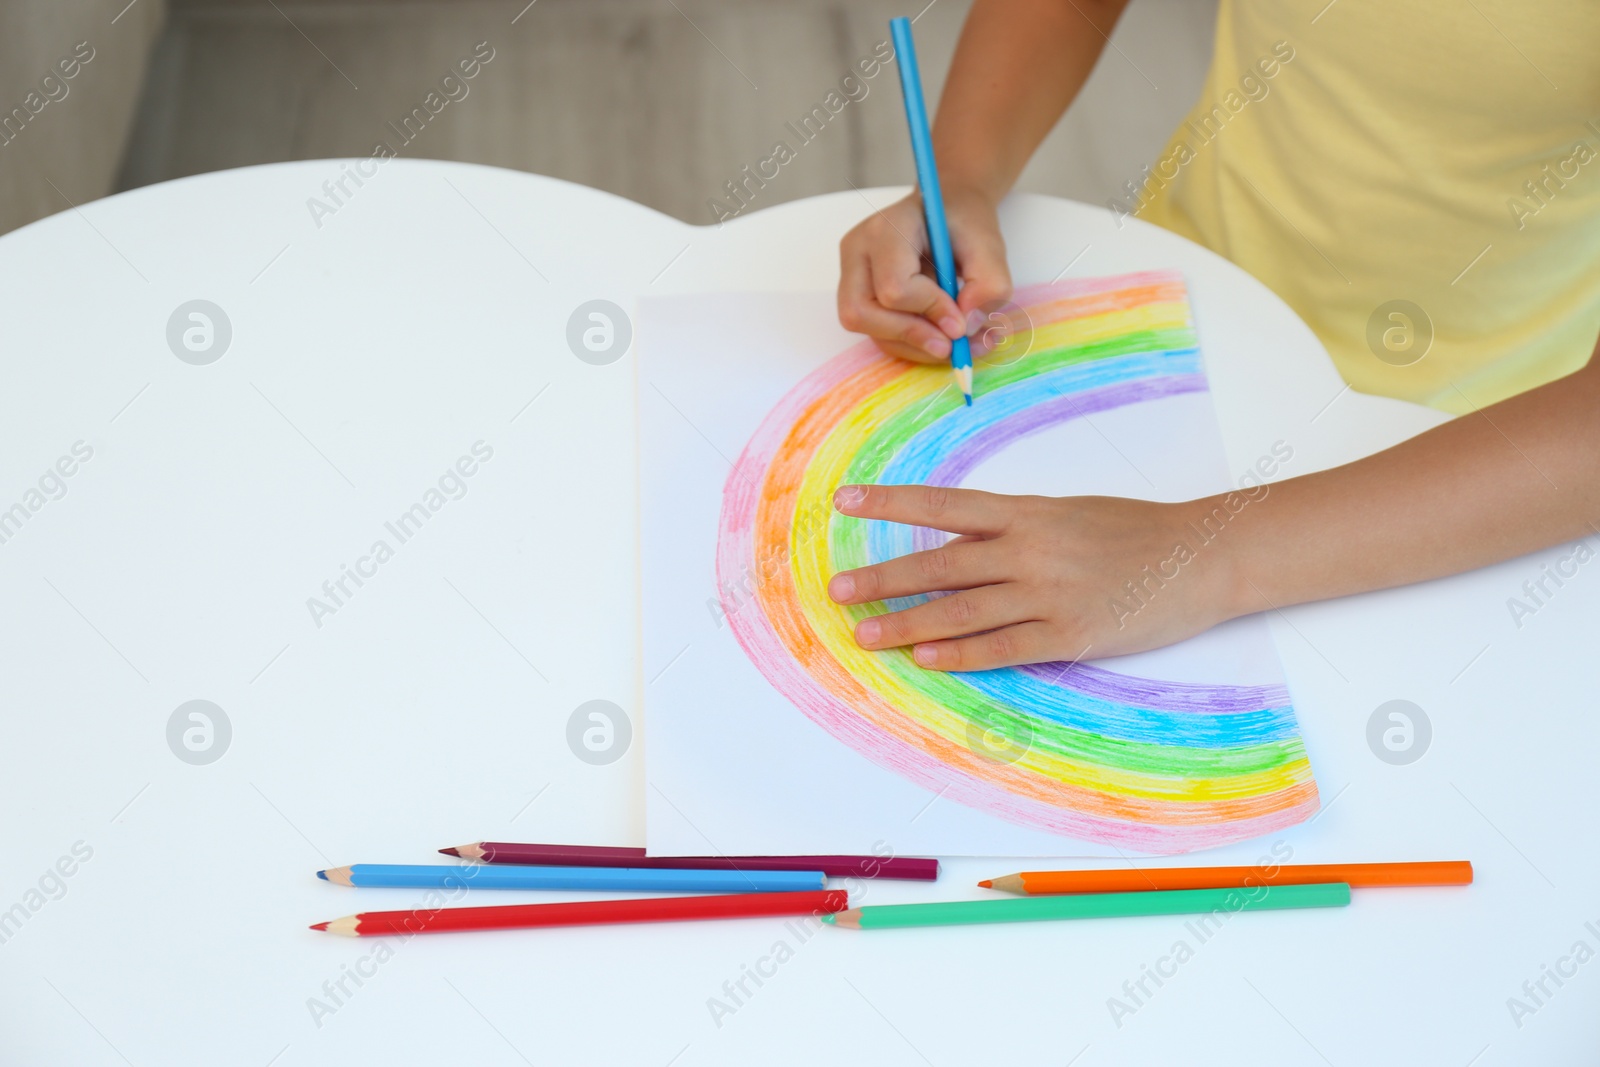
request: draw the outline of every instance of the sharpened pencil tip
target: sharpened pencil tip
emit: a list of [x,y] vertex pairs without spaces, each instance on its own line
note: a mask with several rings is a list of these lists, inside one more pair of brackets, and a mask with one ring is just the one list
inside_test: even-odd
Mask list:
[[965,394],[964,398],[965,400],[965,406],[970,408],[973,404],[973,397],[969,394]]
[[459,857],[460,853],[459,848],[455,847],[448,847],[437,850],[442,854]]
[[988,879],[979,881],[978,886],[982,888],[993,888],[993,884],[992,880],[986,880]]
[[325,870],[320,870],[316,872],[318,878],[327,881],[327,875]]
[[832,924],[836,921],[833,913],[825,913],[820,916],[821,921],[828,924]]
[[329,924],[328,922],[322,922],[320,923],[312,924],[309,928],[316,931],[327,931]]

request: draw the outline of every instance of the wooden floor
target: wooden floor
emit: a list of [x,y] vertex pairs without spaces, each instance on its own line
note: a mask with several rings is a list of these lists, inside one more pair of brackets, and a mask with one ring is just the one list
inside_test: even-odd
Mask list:
[[[383,141],[404,156],[473,161],[547,174],[608,190],[696,224],[715,221],[710,201],[726,198],[725,184],[787,142],[796,155],[757,195],[756,207],[851,187],[910,183],[913,175],[895,71],[887,68],[803,146],[791,130],[886,36],[889,17],[915,13],[925,0],[752,0],[556,0],[444,3],[179,0],[157,49],[119,181],[122,188],[257,162],[370,154]],[[1196,97],[1210,53],[1215,0],[1134,0],[1082,95],[1026,171],[1021,187],[1101,203],[1153,158]],[[929,98],[938,92],[968,5],[960,0],[935,0],[915,23]],[[482,41],[493,49],[493,58],[464,86],[440,81]],[[432,91],[447,101],[408,142],[396,131]]]

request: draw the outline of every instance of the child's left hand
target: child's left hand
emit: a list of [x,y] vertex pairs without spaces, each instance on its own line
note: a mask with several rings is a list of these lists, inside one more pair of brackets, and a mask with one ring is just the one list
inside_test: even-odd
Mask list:
[[838,604],[857,604],[927,593],[949,593],[912,608],[862,619],[854,631],[859,645],[872,650],[911,645],[918,665],[945,671],[972,671],[1026,663],[1118,655],[1155,648],[1189,637],[1241,612],[1232,605],[1233,567],[1225,551],[1229,538],[1201,544],[1191,523],[1213,513],[1210,500],[1171,505],[1122,498],[1010,496],[940,486],[841,486],[833,501],[843,515],[925,526],[962,535],[945,546],[834,575],[827,590]]

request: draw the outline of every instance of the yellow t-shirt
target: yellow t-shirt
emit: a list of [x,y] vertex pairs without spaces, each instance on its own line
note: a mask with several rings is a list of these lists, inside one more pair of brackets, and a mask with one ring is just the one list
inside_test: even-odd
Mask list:
[[1231,259],[1272,288],[1312,327],[1351,386],[1462,414],[1570,373],[1587,363],[1600,329],[1600,3],[1595,0],[1332,0],[1221,0],[1212,66],[1200,100],[1157,161],[1111,207],[1181,233]]

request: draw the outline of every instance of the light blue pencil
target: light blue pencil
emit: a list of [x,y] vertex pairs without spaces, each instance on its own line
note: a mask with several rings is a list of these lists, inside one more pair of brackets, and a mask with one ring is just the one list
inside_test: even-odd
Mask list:
[[825,888],[825,874],[817,871],[747,871],[727,869],[660,869],[503,865],[411,865],[357,864],[318,871],[318,877],[336,884],[359,887],[584,890],[641,890],[720,893],[805,891]]
[[[938,284],[953,299],[958,296],[958,283],[953,251],[948,229],[910,23],[908,19],[899,16],[890,22],[918,181]],[[973,404],[971,352],[968,337],[962,336],[951,341],[951,364],[966,405]]]

